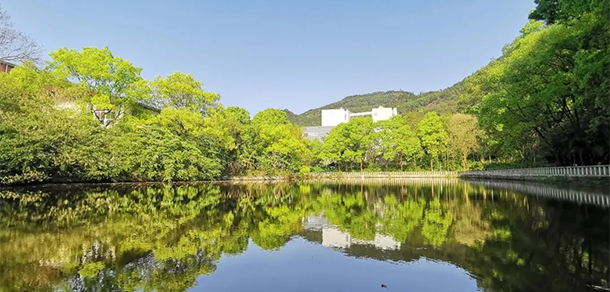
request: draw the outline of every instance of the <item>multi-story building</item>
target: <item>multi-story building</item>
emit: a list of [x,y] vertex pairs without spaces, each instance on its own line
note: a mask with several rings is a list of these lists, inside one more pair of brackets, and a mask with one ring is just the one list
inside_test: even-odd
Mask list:
[[341,109],[330,109],[321,111],[321,126],[313,127],[304,127],[303,130],[304,134],[311,140],[318,139],[323,140],[323,138],[327,136],[332,128],[342,123],[347,123],[351,118],[363,116],[371,116],[374,122],[385,120],[388,120],[397,114],[397,108],[386,108],[381,106],[377,108],[373,108],[370,112],[353,113],[347,109],[339,108]]

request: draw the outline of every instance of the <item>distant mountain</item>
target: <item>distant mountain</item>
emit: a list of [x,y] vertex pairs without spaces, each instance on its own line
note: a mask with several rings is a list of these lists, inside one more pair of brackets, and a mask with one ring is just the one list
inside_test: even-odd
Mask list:
[[295,114],[289,110],[285,109],[288,119],[295,124],[302,126],[320,126],[321,122],[321,109],[334,109],[343,108],[348,109],[353,112],[365,112],[380,106],[397,108],[399,114],[421,110],[425,112],[430,111],[435,111],[441,114],[453,113],[457,112],[457,107],[458,99],[463,89],[463,80],[443,90],[426,92],[418,94],[405,91],[395,91],[377,92],[359,95],[348,96],[339,101],[314,109],[309,110],[299,115]]

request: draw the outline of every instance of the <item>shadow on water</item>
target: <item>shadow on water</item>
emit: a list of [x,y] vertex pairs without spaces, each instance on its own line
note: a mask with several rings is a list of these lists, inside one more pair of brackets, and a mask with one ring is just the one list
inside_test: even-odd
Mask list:
[[[609,210],[607,205],[582,202],[561,197],[551,198],[548,190],[517,184],[470,183],[453,180],[410,180],[401,182],[360,184],[356,182],[336,183],[219,185],[215,184],[149,185],[100,185],[44,186],[35,188],[5,189],[0,192],[0,291],[185,291],[200,284],[198,280],[212,277],[227,255],[235,255],[231,260],[240,261],[252,252],[252,244],[277,256],[288,256],[284,249],[296,238],[301,238],[343,257],[374,260],[366,265],[412,263],[423,259],[448,263],[465,270],[482,291],[587,291],[588,287],[609,287]],[[248,287],[260,291],[270,287]],[[333,279],[317,279],[330,283]]]

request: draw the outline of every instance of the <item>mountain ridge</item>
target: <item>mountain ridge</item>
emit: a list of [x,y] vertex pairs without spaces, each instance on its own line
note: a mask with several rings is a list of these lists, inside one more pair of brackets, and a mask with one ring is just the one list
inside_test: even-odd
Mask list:
[[462,94],[464,86],[464,79],[444,89],[417,94],[407,91],[400,90],[380,91],[370,93],[347,96],[340,100],[320,107],[308,110],[300,114],[296,114],[288,109],[282,109],[286,113],[289,120],[296,125],[305,126],[320,126],[321,122],[321,110],[326,109],[331,109],[344,108],[354,112],[364,112],[380,106],[397,108],[399,114],[416,111],[435,111],[441,114],[449,114],[458,112],[457,103],[460,95]]

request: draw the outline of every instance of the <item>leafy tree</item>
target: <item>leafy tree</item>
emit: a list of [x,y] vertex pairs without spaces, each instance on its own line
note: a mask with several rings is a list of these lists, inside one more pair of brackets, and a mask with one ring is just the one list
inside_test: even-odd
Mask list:
[[324,149],[324,145],[320,140],[316,139],[315,139],[309,143],[309,147],[311,155],[311,160],[309,164],[310,165],[314,166],[318,166],[324,164],[323,159],[322,153]]
[[161,180],[165,181],[180,180],[206,180],[218,177],[223,171],[222,153],[235,147],[234,141],[225,125],[222,114],[213,109],[204,117],[199,112],[170,108],[166,108],[157,116],[148,120],[130,119],[120,126],[112,129],[114,138],[109,148],[113,150],[112,157],[116,164],[117,177],[141,180]]
[[0,174],[4,183],[42,181],[52,177],[61,177],[65,179],[77,179],[85,177],[99,180],[99,174],[105,167],[96,160],[104,148],[103,133],[90,118],[72,110],[58,107],[57,102],[68,98],[77,92],[68,88],[61,90],[47,91],[46,87],[60,83],[45,71],[38,72],[30,62],[14,69],[11,74],[0,74],[0,103],[2,107],[0,114]]
[[406,123],[404,118],[400,116],[396,116],[388,121],[383,121],[379,123],[381,126],[377,133],[380,141],[380,150],[382,151],[384,159],[393,161],[395,160],[399,160],[400,169],[403,170],[405,159],[414,159],[421,156],[422,150],[419,139],[415,133]]
[[343,123],[332,129],[329,134],[325,139],[324,148],[321,155],[323,159],[331,160],[336,162],[345,163],[359,163],[361,172],[363,169],[363,165],[368,152],[370,151],[375,141],[375,134],[373,136],[374,124],[371,118],[356,118],[351,120],[347,123]]
[[308,150],[307,146],[307,142],[303,135],[301,128],[290,123],[286,117],[286,113],[280,110],[272,109],[267,109],[256,114],[250,123],[244,127],[244,149],[240,159],[243,164],[248,165],[247,168],[254,170],[271,171],[275,172],[287,170],[299,170],[301,165],[300,157],[307,155]]
[[250,120],[250,113],[246,110],[242,108],[234,106],[232,106],[226,108],[226,113],[232,117],[232,118],[238,122],[243,125],[247,124]]
[[529,18],[536,20],[543,20],[546,24],[551,25],[555,23],[569,21],[575,18],[579,18],[585,14],[590,13],[596,13],[607,18],[608,14],[610,11],[610,5],[607,1],[601,0],[537,0],[533,1],[537,4],[536,8],[530,13]]
[[[109,77],[80,63],[85,59],[91,62],[108,57],[109,52],[85,49],[83,53],[72,51],[57,51],[61,59],[66,58],[75,69],[87,70],[81,78],[87,85],[71,83],[60,71],[70,68],[65,64],[51,66],[52,70],[39,70],[30,62],[16,68],[9,74],[0,74],[0,102],[2,106],[0,132],[0,148],[4,149],[0,158],[3,162],[0,171],[3,183],[11,183],[53,180],[65,181],[76,180],[98,181],[113,180],[162,181],[215,179],[224,171],[229,153],[235,149],[240,133],[235,131],[240,123],[226,113],[220,104],[205,108],[181,107],[166,107],[158,115],[131,116],[129,111],[125,111],[120,121],[113,122],[113,127],[103,129],[83,110],[91,98],[92,89],[130,98],[141,82],[137,81],[131,84],[117,77],[111,69],[107,73],[113,75]],[[113,58],[109,66],[131,66],[118,58]],[[160,96],[158,101],[169,105],[170,96]],[[187,95],[189,90],[178,87],[173,88]],[[126,104],[114,108],[122,111]],[[200,110],[204,110],[206,114],[202,115]]]
[[203,88],[203,82],[197,80],[190,74],[186,74],[179,72],[174,72],[166,77],[165,79],[160,76],[156,76],[153,80],[149,82],[151,96],[147,99],[153,104],[161,108],[168,107],[173,107],[179,109],[185,109],[205,113],[208,107],[215,105],[219,98],[218,94],[204,91]]
[[595,77],[610,66],[610,62],[603,55],[608,54],[607,46],[602,49],[601,43],[581,42],[581,36],[588,35],[601,40],[606,33],[597,30],[607,26],[590,17],[590,21],[574,23],[574,25],[553,25],[536,32],[531,32],[516,39],[506,52],[501,64],[502,71],[499,81],[502,87],[488,91],[483,100],[480,117],[483,125],[492,131],[507,131],[517,138],[528,136],[528,132],[536,135],[552,161],[558,164],[584,164],[602,161],[608,152],[608,136],[607,118],[609,114],[607,99],[601,100],[601,92],[589,88],[608,88],[609,84],[607,79]]
[[462,166],[464,170],[468,170],[467,159],[468,155],[473,151],[478,150],[480,146],[478,141],[482,134],[481,130],[479,129],[476,116],[461,114],[454,114],[449,119],[447,123],[448,125],[448,129],[449,145],[456,150],[460,152],[462,159]]
[[133,105],[136,96],[133,92],[135,85],[142,81],[140,76],[141,68],[134,66],[123,58],[114,56],[107,47],[101,49],[93,47],[85,47],[80,51],[64,48],[56,50],[50,54],[52,60],[49,64],[49,68],[54,71],[59,78],[73,81],[90,90],[91,94],[87,97],[86,102],[92,105],[92,111],[97,119],[105,126],[109,126],[113,120],[122,117],[129,106]]
[[426,153],[429,157],[430,161],[430,168],[433,172],[433,159],[438,157],[445,148],[448,142],[448,136],[443,126],[443,123],[440,117],[434,112],[431,112],[426,114],[419,124],[418,127],[418,136],[421,142],[421,144]]
[[240,163],[240,156],[244,150],[244,143],[243,136],[246,125],[250,123],[250,115],[248,111],[242,108],[236,107],[227,107],[222,113],[226,122],[225,123],[224,128],[228,130],[235,143],[235,148],[226,153],[225,159],[227,166],[227,171],[229,174],[236,175],[242,174],[245,170]]

